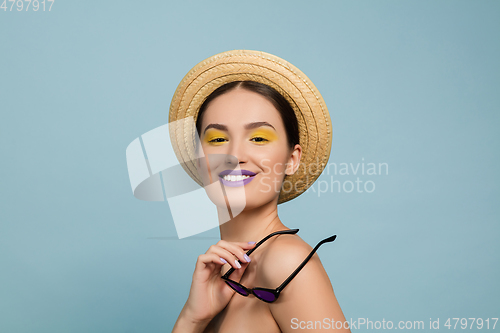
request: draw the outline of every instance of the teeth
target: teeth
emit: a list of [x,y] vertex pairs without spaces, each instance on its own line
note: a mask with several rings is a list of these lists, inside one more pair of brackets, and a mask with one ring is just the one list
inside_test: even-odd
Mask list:
[[247,175],[226,175],[222,177],[224,178],[223,179],[227,181],[241,181],[245,179],[251,177]]

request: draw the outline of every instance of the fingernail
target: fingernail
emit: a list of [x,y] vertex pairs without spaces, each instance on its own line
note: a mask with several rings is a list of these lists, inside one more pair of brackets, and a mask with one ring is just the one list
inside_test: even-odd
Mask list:
[[250,257],[246,254],[244,254],[244,257],[246,262],[250,262],[251,261]]
[[221,263],[222,261],[225,265],[227,262],[225,259],[221,258],[220,257]]
[[253,241],[249,241],[251,242],[248,242],[248,244],[252,245],[257,243]]
[[241,268],[241,264],[236,260],[235,259],[235,263],[237,267],[237,268]]

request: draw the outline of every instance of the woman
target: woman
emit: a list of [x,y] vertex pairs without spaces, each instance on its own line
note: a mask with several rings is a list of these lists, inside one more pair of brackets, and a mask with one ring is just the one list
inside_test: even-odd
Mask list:
[[[183,80],[175,93],[170,110],[170,122],[189,116],[195,117],[199,143],[190,144],[185,131],[173,131],[172,141],[178,158],[184,163],[186,171],[199,183],[208,188],[210,184],[221,183],[222,195],[206,190],[210,198],[216,205],[219,215],[221,240],[198,257],[188,299],[177,320],[172,332],[295,332],[299,329],[315,330],[332,329],[332,320],[344,323],[345,319],[333,291],[331,283],[318,257],[307,243],[282,223],[278,216],[277,205],[298,196],[314,182],[328,160],[331,141],[331,127],[328,112],[321,96],[309,79],[295,67],[281,59],[266,53],[240,50],[222,53],[206,60],[194,68]],[[276,295],[266,294],[266,288],[273,288],[284,286]],[[283,233],[271,236],[264,242],[255,243],[276,232]],[[311,259],[303,261],[309,254]],[[342,330],[349,331],[344,324]],[[205,157],[196,159],[193,155]]]

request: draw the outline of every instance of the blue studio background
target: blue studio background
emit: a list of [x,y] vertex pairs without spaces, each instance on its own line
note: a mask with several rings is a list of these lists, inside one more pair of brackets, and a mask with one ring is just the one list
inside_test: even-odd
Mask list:
[[[55,1],[46,11],[12,7],[9,1],[0,11],[0,132],[1,144],[0,239],[0,332],[169,332],[188,295],[195,259],[219,239],[216,228],[190,239],[178,240],[167,203],[139,201],[131,194],[124,149],[138,136],[166,123],[170,101],[179,81],[198,62],[214,54],[233,49],[261,50],[286,59],[308,75],[321,92],[329,108],[334,128],[330,165],[309,192],[280,207],[280,216],[287,226],[301,229],[299,235],[311,245],[330,234],[338,234],[337,241],[318,250],[346,318],[394,321],[424,321],[427,331],[430,319],[440,319],[441,331],[447,318],[500,318],[499,212],[500,84],[500,3],[496,1],[249,1]],[[389,166],[374,174],[360,173],[364,162]],[[350,186],[362,182],[359,190]]]

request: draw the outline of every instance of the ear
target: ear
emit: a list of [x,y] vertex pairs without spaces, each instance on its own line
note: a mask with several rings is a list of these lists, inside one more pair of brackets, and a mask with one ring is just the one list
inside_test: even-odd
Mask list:
[[301,158],[302,153],[302,149],[300,145],[296,144],[293,149],[289,158],[285,172],[286,175],[293,175],[297,170],[299,166]]

